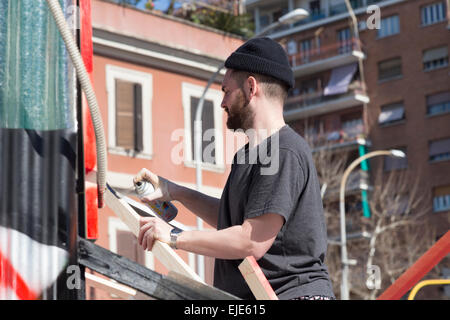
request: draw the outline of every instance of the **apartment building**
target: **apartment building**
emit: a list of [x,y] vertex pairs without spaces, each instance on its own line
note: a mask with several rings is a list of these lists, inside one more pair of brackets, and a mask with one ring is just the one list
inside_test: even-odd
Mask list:
[[[113,187],[130,188],[134,176],[143,168],[147,168],[155,173],[182,185],[196,189],[195,167],[193,157],[193,121],[198,102],[209,79],[229,54],[242,44],[243,40],[210,28],[202,27],[175,17],[139,10],[133,7],[120,5],[108,0],[93,0],[92,5],[93,45],[93,82],[100,107],[108,144],[108,183]],[[202,118],[204,138],[203,149],[212,147],[211,157],[202,159],[202,192],[220,198],[230,169],[230,158],[237,149],[229,150],[225,149],[226,133],[226,118],[220,106],[222,98],[221,83],[224,72],[221,72],[206,94]],[[96,243],[110,250],[140,263],[164,275],[168,271],[149,251],[144,252],[137,243],[137,239],[107,206],[100,210],[98,216],[99,235]],[[179,211],[176,221],[186,228],[197,228],[197,219],[185,208],[175,201]],[[212,283],[213,259],[204,258],[204,278],[207,283]],[[196,255],[179,251],[180,256],[195,270],[199,270]],[[99,299],[118,298],[89,287],[86,291],[88,297]],[[214,129],[214,137],[206,136],[208,129]],[[227,144],[236,148],[237,144]],[[203,228],[211,228],[205,223]]]
[[[406,152],[407,158],[376,157],[370,160],[371,172],[382,166],[386,175],[393,170],[407,170],[420,180],[420,193],[428,196],[429,215],[441,235],[449,229],[450,223],[450,113],[449,24],[448,1],[438,0],[350,0],[351,12],[344,0],[289,0],[283,1],[259,0],[246,0],[246,10],[253,13],[256,31],[274,22],[282,15],[295,8],[303,8],[309,11],[309,17],[294,24],[278,28],[270,36],[281,43],[286,49],[296,76],[296,87],[291,93],[285,105],[285,120],[309,140],[314,149],[326,148],[333,152],[346,152],[350,161],[369,151],[395,148]],[[370,207],[362,205],[365,216],[370,216]],[[366,190],[361,190],[363,200],[368,195]],[[360,171],[368,171],[367,162]],[[380,19],[374,20],[378,12]]]

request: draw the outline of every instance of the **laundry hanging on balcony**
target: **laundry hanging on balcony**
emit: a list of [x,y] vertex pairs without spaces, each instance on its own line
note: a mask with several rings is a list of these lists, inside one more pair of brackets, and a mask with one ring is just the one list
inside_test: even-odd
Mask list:
[[357,62],[350,64],[346,65],[335,68],[332,70],[330,79],[327,85],[324,90],[324,95],[333,95],[345,93],[348,91],[348,87],[356,72],[357,68]]

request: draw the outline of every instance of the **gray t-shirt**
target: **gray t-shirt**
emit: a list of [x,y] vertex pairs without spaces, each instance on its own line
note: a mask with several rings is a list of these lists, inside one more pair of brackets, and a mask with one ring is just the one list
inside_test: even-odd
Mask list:
[[[284,219],[284,223],[273,244],[264,256],[257,261],[272,287],[280,299],[289,299],[309,295],[321,295],[334,297],[331,283],[324,260],[327,246],[327,237],[319,183],[309,146],[304,139],[287,125],[286,125],[254,149],[250,150],[248,144],[238,151],[234,157],[231,171],[221,197],[217,230],[240,224],[246,219],[256,217],[268,213],[280,214]],[[231,260],[215,259],[214,286],[244,299],[255,299],[238,268],[242,260]]]

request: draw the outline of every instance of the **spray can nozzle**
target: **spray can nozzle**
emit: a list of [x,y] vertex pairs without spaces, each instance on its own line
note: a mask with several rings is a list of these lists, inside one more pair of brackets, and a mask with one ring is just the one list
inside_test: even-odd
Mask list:
[[[164,220],[168,222],[174,219],[178,212],[177,208],[169,202],[161,201],[157,200],[151,204],[147,204],[152,210]],[[149,195],[155,191],[154,187],[151,182],[147,181],[139,181],[135,183],[135,191],[139,198],[142,198]]]

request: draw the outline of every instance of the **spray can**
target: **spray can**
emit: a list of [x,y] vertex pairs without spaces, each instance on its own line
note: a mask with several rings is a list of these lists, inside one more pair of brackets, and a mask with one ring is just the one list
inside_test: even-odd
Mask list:
[[[178,212],[177,208],[169,202],[156,200],[151,203],[146,204],[162,219],[167,222],[169,222],[175,218]],[[135,189],[136,193],[140,199],[154,192],[154,186],[150,182],[146,181],[140,181],[135,184]]]

